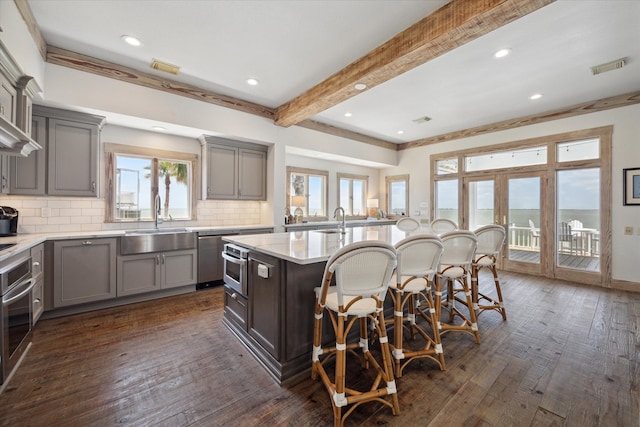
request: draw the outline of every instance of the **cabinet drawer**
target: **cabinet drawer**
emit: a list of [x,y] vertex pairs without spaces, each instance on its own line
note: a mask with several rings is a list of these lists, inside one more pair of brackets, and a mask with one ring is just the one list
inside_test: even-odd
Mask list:
[[42,313],[44,309],[44,299],[43,280],[38,280],[35,285],[32,292],[32,308],[33,324],[35,325]]
[[225,286],[225,296],[224,294],[225,301],[224,308],[226,318],[232,321],[245,331],[247,330],[247,299],[230,288]]

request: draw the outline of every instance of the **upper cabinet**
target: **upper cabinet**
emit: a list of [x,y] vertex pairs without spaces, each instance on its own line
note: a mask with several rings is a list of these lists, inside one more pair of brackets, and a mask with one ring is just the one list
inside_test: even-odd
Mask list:
[[266,181],[267,147],[262,145],[230,140],[208,136],[202,136],[201,140],[206,148],[206,199],[266,200]]
[[83,196],[94,197],[98,196],[98,153],[100,132],[105,119],[100,116],[40,106],[36,105],[33,109],[32,131],[33,137],[44,148],[26,158],[12,158],[10,186],[12,194],[67,196]]
[[33,151],[41,149],[39,145],[31,138],[31,118],[32,100],[35,94],[41,90],[32,77],[25,76],[0,42],[0,154],[26,157]]

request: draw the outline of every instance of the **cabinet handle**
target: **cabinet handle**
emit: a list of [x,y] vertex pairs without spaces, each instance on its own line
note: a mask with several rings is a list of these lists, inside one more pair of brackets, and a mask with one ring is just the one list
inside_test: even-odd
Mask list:
[[160,256],[158,255],[156,255],[156,264],[159,265],[160,263]]
[[35,304],[40,304],[41,302],[40,298],[35,298],[33,302]]
[[166,255],[162,254],[162,264],[165,264],[165,256]]
[[5,114],[5,109],[4,105],[0,105],[0,115],[4,116]]
[[94,181],[93,180],[91,184],[92,188],[92,192],[95,193],[96,191],[96,182]]
[[235,292],[231,294],[231,298],[235,300],[237,300],[237,295]]
[[33,261],[33,267],[38,267],[40,266],[40,262],[39,261],[35,261],[34,263]]
[[87,241],[83,241],[82,244],[83,245],[92,245],[92,241],[88,241],[87,239]]

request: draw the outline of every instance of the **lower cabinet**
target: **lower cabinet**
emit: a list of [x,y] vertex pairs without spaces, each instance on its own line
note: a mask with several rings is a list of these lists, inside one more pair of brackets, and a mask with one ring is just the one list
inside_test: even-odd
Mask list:
[[279,358],[280,346],[280,300],[281,270],[280,266],[281,260],[261,253],[250,252],[249,261],[248,287],[249,298],[248,333],[269,353],[275,358]]
[[224,312],[225,317],[237,325],[242,330],[246,332],[247,330],[247,299],[230,288],[226,286],[224,288]]
[[158,290],[189,285],[197,283],[197,250],[180,250],[166,252],[119,256],[117,262],[117,296],[123,296],[151,292]]
[[32,262],[32,277],[35,283],[32,293],[32,316],[33,324],[35,325],[44,311],[44,244],[41,243],[33,247],[30,251]]
[[116,238],[100,238],[96,239],[87,239],[54,241],[53,246],[53,304],[54,308],[62,307],[103,300],[116,297]]

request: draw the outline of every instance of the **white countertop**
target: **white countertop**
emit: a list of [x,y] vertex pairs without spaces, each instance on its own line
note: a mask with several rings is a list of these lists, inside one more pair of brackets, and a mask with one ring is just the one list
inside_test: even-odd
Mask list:
[[[122,236],[126,233],[138,230],[149,230],[147,229],[112,230],[59,233],[25,233],[14,236],[0,237],[0,244],[16,244],[7,249],[0,251],[0,262],[14,255],[29,249],[48,240],[90,239]],[[182,227],[174,223],[164,228],[175,229],[184,229],[191,232],[219,232],[236,231],[267,228],[272,228],[275,226],[263,224],[235,226],[208,226]],[[158,228],[162,230],[163,226]]]
[[410,232],[399,230],[395,225],[378,225],[350,228],[346,228],[346,234],[334,233],[326,233],[322,230],[306,231],[294,231],[282,233],[222,237],[224,241],[234,243],[246,248],[251,249],[289,261],[300,264],[309,264],[327,261],[336,250],[350,243],[368,240],[379,240],[394,245],[399,241],[412,234],[425,233],[430,233],[430,229],[425,228]]

